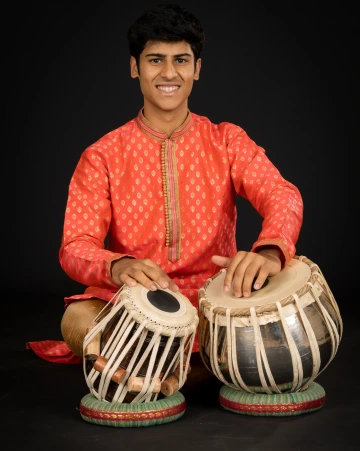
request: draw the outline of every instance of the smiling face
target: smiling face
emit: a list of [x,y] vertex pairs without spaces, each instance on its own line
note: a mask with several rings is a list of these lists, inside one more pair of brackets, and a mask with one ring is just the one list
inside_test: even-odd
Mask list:
[[198,80],[200,71],[201,63],[199,58],[195,64],[194,55],[189,44],[184,41],[178,42],[154,42],[150,41],[145,47],[139,58],[139,69],[137,66],[135,58],[131,56],[130,63],[131,78],[139,78],[140,88],[144,97],[144,109],[148,115],[158,115],[164,113],[173,113],[181,115],[186,115],[188,107],[188,98],[192,90],[194,80]]

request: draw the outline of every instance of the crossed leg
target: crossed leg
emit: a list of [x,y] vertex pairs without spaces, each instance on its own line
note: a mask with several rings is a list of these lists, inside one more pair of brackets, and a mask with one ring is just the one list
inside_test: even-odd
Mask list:
[[61,332],[65,342],[73,353],[81,358],[83,354],[83,343],[87,329],[94,319],[107,303],[108,302],[98,299],[85,300],[75,301],[69,304],[66,308],[61,321]]

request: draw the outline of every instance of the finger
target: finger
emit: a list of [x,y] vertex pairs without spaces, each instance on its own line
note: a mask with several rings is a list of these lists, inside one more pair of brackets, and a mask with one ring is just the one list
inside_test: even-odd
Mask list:
[[146,274],[151,279],[158,284],[159,287],[165,289],[169,288],[170,290],[175,292],[179,291],[179,287],[176,284],[166,273],[162,271],[160,267],[154,267],[149,270]]
[[172,291],[177,292],[181,289],[175,284],[177,283],[173,282],[170,278],[169,289]]
[[119,280],[127,280],[132,279],[141,284],[146,288],[152,291],[157,291],[156,279],[159,273],[154,269],[149,266],[142,264],[137,263],[137,265],[127,269],[127,271],[122,273]]
[[142,263],[138,267],[132,268],[128,271],[127,275],[134,279],[143,285],[143,286],[152,291],[156,291],[158,287],[165,289],[170,288],[173,292],[179,291],[179,287],[172,281],[166,273],[162,271],[160,267],[155,264],[150,265]]
[[228,267],[231,262],[232,259],[228,258],[229,257],[215,255],[211,257],[212,264],[213,263],[217,265],[217,266],[224,267]]
[[[253,264],[249,264],[246,269],[243,275],[242,284],[242,293],[244,297],[249,297],[251,293],[251,290],[257,275],[259,268],[258,266]],[[236,278],[236,274],[235,277],[235,286],[237,283]]]
[[259,272],[258,275],[255,280],[253,286],[255,290],[257,290],[261,289],[266,280],[269,275],[269,271],[262,267]]
[[135,280],[126,274],[125,273],[121,273],[118,278],[121,284],[128,285],[126,286],[132,287],[136,286],[137,283],[136,280]]
[[[241,272],[244,271],[244,266],[241,266],[241,265],[243,261],[246,256],[246,253],[242,252],[238,252],[234,258],[231,261],[228,267],[227,267],[225,276],[224,281],[224,288],[225,292],[230,290],[233,283],[233,280],[235,272],[237,270],[238,278],[242,280],[241,277]],[[240,285],[240,291],[237,290],[237,295],[239,298],[242,294],[241,289],[241,283]]]
[[123,273],[119,276],[119,280],[123,283],[131,287],[135,287],[138,282],[146,288],[152,291],[156,291],[157,287],[153,280],[151,278],[147,277],[145,273],[141,270],[137,268],[133,268],[127,273]]
[[172,280],[156,263],[149,259],[145,259],[142,263],[150,268],[145,268],[144,272],[148,277],[153,279],[159,286],[164,289],[168,288],[173,291],[179,291],[179,287]]

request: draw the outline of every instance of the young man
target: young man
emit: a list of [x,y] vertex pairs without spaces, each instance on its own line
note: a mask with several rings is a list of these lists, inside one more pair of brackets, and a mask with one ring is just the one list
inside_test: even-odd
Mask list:
[[[71,179],[59,257],[61,266],[69,277],[88,287],[85,292],[65,298],[66,307],[61,326],[64,340],[75,355],[81,356],[86,327],[123,284],[134,286],[138,283],[153,291],[158,286],[183,293],[197,307],[198,291],[206,281],[223,267],[227,268],[224,289],[240,299],[250,296],[252,288],[260,289],[267,277],[278,274],[295,254],[295,247],[302,223],[303,211],[302,199],[298,189],[282,177],[263,149],[256,144],[240,126],[226,122],[215,124],[209,119],[189,111],[188,102],[194,83],[200,76],[204,34],[201,24],[191,13],[176,5],[161,5],[146,12],[132,24],[128,32],[131,77],[138,79],[144,101],[137,117],[102,137],[83,152]],[[236,247],[236,194],[247,199],[263,218],[262,227],[251,249],[238,251]],[[199,351],[197,341],[193,351]]]

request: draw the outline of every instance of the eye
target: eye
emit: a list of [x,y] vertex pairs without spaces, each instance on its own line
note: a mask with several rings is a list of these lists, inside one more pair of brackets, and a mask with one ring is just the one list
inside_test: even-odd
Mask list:
[[178,64],[183,64],[187,62],[187,60],[183,58],[177,58],[176,61]]
[[160,58],[154,58],[150,60],[151,63],[158,64],[162,61],[161,60]]

